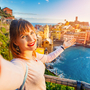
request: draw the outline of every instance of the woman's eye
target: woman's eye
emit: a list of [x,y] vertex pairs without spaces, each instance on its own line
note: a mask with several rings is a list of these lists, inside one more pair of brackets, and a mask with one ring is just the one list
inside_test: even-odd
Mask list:
[[26,38],[26,36],[22,36],[22,38]]
[[30,35],[34,34],[33,30],[30,34],[32,34]]

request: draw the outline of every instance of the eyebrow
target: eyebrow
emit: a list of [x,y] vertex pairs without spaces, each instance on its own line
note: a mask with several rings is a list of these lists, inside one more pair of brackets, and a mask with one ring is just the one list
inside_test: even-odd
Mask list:
[[[22,34],[21,33],[20,37],[27,34],[24,34],[26,33]],[[31,30],[30,29],[30,33],[35,31]]]
[[24,35],[25,34],[21,34],[20,37]]

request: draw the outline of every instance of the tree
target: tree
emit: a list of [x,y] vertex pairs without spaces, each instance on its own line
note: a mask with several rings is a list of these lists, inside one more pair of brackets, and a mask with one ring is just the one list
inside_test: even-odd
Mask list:
[[0,9],[1,11],[1,6]]

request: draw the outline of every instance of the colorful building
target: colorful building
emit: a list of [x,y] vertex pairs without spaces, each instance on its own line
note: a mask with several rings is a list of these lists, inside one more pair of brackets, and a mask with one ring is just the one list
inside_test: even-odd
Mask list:
[[42,47],[42,37],[39,35],[37,35],[37,47]]
[[76,35],[75,36],[76,40],[76,44],[84,44],[82,45],[86,44],[86,40],[87,34],[86,32],[80,32]]
[[[43,29],[44,30],[37,31],[37,46],[40,47],[44,48],[45,51],[47,49],[47,54],[48,53],[52,52],[53,50],[53,42],[52,38],[53,40],[52,36],[50,40],[49,36],[50,36],[49,30],[49,26],[47,25],[43,26],[45,27],[39,27]],[[46,52],[45,52],[45,53],[46,53]]]
[[82,22],[78,21],[78,17],[76,15],[75,20],[74,22],[69,22],[69,24],[76,27],[77,28],[76,24],[77,25],[78,24],[84,26],[89,26],[89,22]]
[[47,52],[49,53],[53,51],[53,42],[49,37],[48,39],[44,39],[42,42],[42,46],[45,50],[47,47]]
[[61,36],[61,30],[58,26],[58,28],[52,28],[50,32],[50,35],[53,36],[53,39],[60,40]]
[[10,8],[6,7],[2,9],[4,10],[3,11],[7,12],[6,13],[11,15],[12,17],[12,10]]
[[44,54],[44,48],[37,48],[36,51],[37,52],[41,54]]
[[49,37],[49,26],[47,25],[45,25],[43,29],[44,33],[44,39],[50,38]]
[[66,40],[67,37],[67,40],[70,40],[74,38],[74,34],[64,34],[63,37],[63,41]]
[[90,47],[90,30],[86,30],[87,37],[86,38],[86,45],[89,45]]

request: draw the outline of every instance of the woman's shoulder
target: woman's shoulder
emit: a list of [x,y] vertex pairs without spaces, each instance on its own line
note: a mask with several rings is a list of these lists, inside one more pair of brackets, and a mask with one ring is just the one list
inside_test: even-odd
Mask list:
[[26,64],[25,60],[24,60],[20,58],[15,58],[10,61],[13,63],[13,64],[23,68],[24,72],[26,69]]
[[15,64],[22,64],[23,65],[27,62],[23,59],[19,58],[15,58],[10,61],[11,62]]

